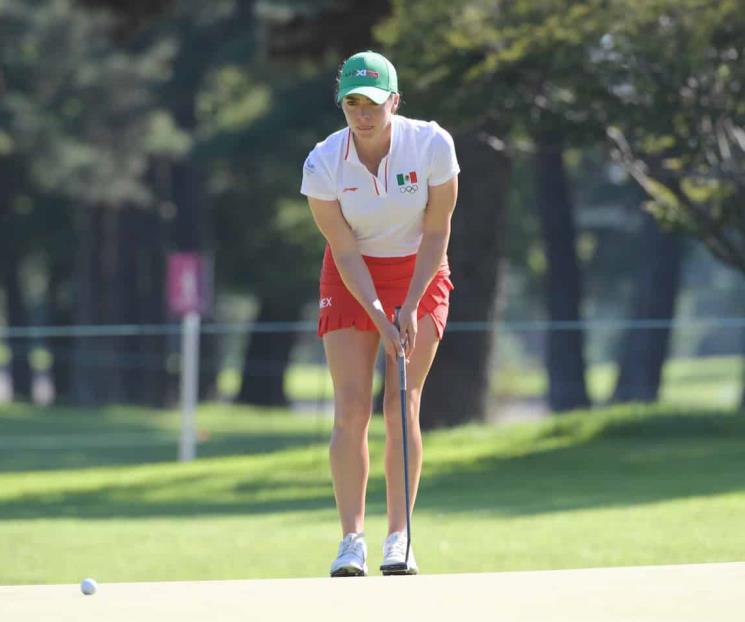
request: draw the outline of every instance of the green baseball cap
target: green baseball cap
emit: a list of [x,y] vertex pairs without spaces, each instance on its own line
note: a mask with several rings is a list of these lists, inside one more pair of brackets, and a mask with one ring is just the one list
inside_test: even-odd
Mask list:
[[345,96],[353,94],[359,94],[367,97],[377,104],[382,104],[392,93],[398,93],[398,86],[396,70],[391,62],[381,54],[370,51],[366,51],[355,54],[347,59],[340,70],[337,99],[337,103],[342,101]]

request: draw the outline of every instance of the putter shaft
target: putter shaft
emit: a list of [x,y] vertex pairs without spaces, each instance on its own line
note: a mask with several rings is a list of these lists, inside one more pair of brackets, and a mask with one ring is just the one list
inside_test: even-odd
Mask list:
[[[410,509],[409,477],[408,472],[408,443],[407,420],[407,398],[406,363],[404,354],[399,354],[397,358],[399,377],[400,397],[402,424],[403,465],[405,489],[406,524],[407,538],[407,544],[405,562],[408,569],[408,561],[411,542]],[[399,317],[400,307],[396,307],[395,312],[395,325],[400,331]]]

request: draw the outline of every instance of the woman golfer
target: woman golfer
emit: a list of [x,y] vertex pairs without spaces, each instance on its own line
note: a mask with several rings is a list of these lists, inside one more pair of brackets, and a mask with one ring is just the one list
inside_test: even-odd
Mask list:
[[[419,415],[420,395],[448,318],[449,291],[453,289],[446,253],[450,232],[450,222],[456,201],[459,168],[451,136],[436,123],[409,119],[396,114],[399,104],[397,74],[392,64],[383,56],[370,50],[349,57],[339,72],[337,100],[348,124],[312,149],[304,165],[301,193],[306,195],[316,223],[327,242],[320,278],[320,313],[318,331],[323,341],[333,383],[335,416],[330,446],[331,470],[343,537],[330,576],[367,575],[367,548],[364,539],[365,498],[369,466],[367,435],[372,409],[372,383],[377,352],[382,341],[386,355],[384,414],[386,430],[385,461],[387,496],[388,537],[384,542],[382,572],[397,567],[397,574],[414,574],[418,571],[412,550],[405,564],[407,543],[401,420],[396,357],[403,353],[407,362],[408,385],[407,398],[409,463],[412,509],[416,495],[423,460]],[[394,323],[394,309],[400,306],[400,332]]]

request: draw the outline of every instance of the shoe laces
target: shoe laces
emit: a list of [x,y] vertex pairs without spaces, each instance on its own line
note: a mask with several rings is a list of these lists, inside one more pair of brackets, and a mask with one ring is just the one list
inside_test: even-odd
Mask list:
[[347,534],[342,541],[340,545],[339,556],[343,556],[349,554],[354,554],[362,557],[363,555],[362,544],[363,534]]
[[384,556],[387,558],[393,556],[405,558],[407,546],[407,540],[404,534],[396,533],[398,534],[393,534],[386,539],[385,544]]

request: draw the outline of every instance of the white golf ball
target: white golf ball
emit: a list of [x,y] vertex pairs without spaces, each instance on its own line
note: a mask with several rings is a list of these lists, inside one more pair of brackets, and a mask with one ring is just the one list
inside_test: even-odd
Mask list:
[[80,583],[80,588],[83,594],[87,595],[91,595],[95,593],[97,589],[97,584],[95,580],[91,578],[86,578]]

